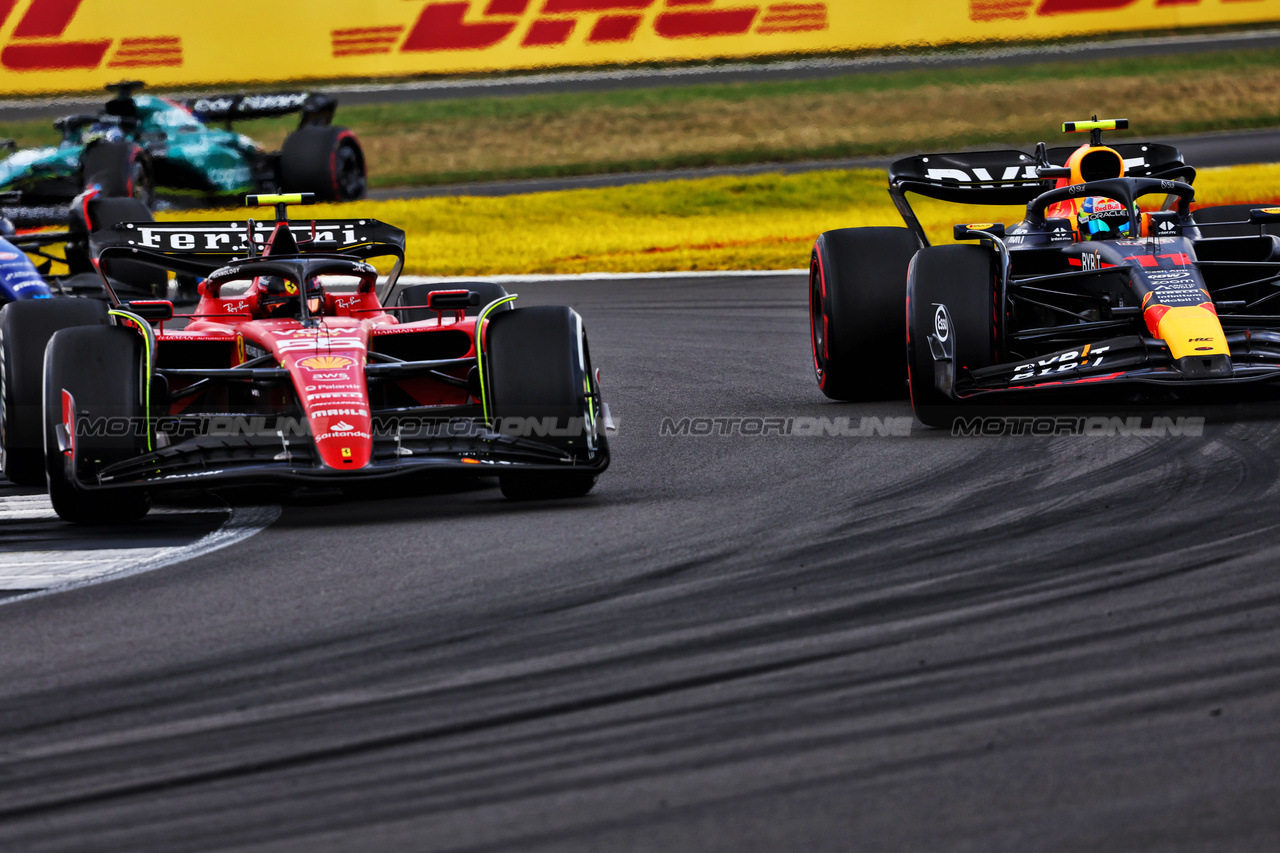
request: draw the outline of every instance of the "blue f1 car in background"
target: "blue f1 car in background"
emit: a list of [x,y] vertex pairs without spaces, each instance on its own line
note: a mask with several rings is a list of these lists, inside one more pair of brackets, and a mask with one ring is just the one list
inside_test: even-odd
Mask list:
[[68,209],[64,207],[50,208],[13,207],[8,204],[20,200],[20,194],[7,194],[0,197],[0,306],[20,300],[49,298],[52,294],[51,288],[27,252],[42,253],[45,247],[57,241],[66,241],[67,233],[60,234],[55,241],[51,235],[34,234],[19,235],[17,229],[56,225],[66,226],[68,221]]

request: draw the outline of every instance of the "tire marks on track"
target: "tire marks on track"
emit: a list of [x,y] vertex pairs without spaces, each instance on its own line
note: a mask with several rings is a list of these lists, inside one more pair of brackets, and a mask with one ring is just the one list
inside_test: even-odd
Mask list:
[[908,437],[663,437],[663,416],[905,416],[907,404],[827,404],[812,384],[801,278],[726,283],[645,281],[620,289],[578,283],[522,285],[523,300],[571,301],[589,320],[609,399],[623,412],[613,468],[587,501],[535,507],[504,504],[490,490],[388,495],[330,505],[293,506],[261,539],[168,576],[9,610],[0,678],[8,690],[0,712],[1,848],[47,853],[98,848],[291,853],[323,849],[589,851],[947,850],[1142,851],[1264,850],[1276,836],[1280,631],[1280,538],[1275,517],[1277,422],[1211,424],[1200,437],[958,438],[916,430]]

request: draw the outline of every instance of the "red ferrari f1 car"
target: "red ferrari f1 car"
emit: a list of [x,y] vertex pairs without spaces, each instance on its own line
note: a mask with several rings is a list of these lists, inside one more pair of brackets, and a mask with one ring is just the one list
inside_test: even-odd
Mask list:
[[[9,344],[44,355],[21,363],[43,365],[43,462],[53,505],[60,516],[75,523],[127,520],[146,514],[154,489],[248,483],[285,483],[334,486],[449,471],[497,477],[504,495],[515,500],[585,495],[610,462],[601,397],[581,317],[567,306],[512,307],[516,297],[484,281],[446,289],[421,284],[400,289],[395,307],[382,304],[376,258],[395,263],[381,293],[395,293],[404,258],[404,232],[373,219],[289,222],[285,204],[309,203],[311,196],[250,196],[250,204],[276,205],[276,222],[121,222],[90,236],[98,268],[121,263],[201,276],[200,301],[183,329],[172,329],[173,305],[166,301],[117,299],[108,276],[101,276],[111,301],[76,300],[76,313],[49,299],[40,323],[25,324],[23,339]],[[17,418],[42,416],[26,409]]]
[[[813,361],[818,383],[828,398],[853,401],[893,398],[908,390],[917,418],[928,426],[948,426],[974,403],[1060,402],[1085,394],[1168,401],[1225,395],[1232,400],[1280,380],[1280,289],[1280,208],[1257,204],[1193,209],[1195,172],[1172,146],[1150,143],[1102,144],[1102,131],[1127,128],[1127,120],[1096,120],[1066,123],[1063,132],[1089,132],[1091,141],[1075,149],[1038,146],[1034,153],[1003,151],[915,156],[899,160],[889,170],[889,192],[905,221],[905,228],[848,228],[821,234],[811,255],[810,308]],[[932,246],[906,197],[908,192],[955,203],[1025,205],[1025,219],[1010,228],[997,224],[956,224],[953,238],[978,244]]]

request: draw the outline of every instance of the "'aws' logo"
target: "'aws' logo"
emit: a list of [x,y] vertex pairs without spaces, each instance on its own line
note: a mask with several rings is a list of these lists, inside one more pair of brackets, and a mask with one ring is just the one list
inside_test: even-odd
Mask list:
[[[332,33],[334,57],[390,53],[397,49],[402,53],[489,49],[514,38],[520,47],[552,47],[566,44],[577,33],[588,44],[606,44],[631,41],[643,27],[650,27],[662,39],[678,39],[822,31],[828,29],[828,2],[775,2],[764,5],[727,1],[723,7],[710,8],[716,0],[482,0],[461,0],[457,2],[429,2],[411,27],[388,26],[335,29]],[[661,11],[654,17],[645,14],[661,3]]]
[[[1089,12],[1105,12],[1123,9],[1133,5],[1139,0],[970,0],[970,18],[974,21],[1016,20],[1028,17],[1039,2],[1034,14],[1038,16],[1050,16],[1062,14]],[[1204,0],[1156,0],[1155,7],[1199,5]]]
[[0,0],[0,30],[16,18],[17,23],[0,53],[0,65],[11,71],[96,70],[111,53],[107,68],[127,68],[183,65],[181,38],[174,36],[121,38],[118,44],[111,38],[85,41],[67,40],[64,35],[84,0]]

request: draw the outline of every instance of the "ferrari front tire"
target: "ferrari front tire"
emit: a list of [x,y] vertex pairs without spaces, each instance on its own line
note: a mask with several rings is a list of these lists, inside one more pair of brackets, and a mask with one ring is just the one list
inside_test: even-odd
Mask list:
[[[486,368],[494,417],[500,426],[516,423],[537,423],[542,431],[548,433],[528,436],[531,440],[556,447],[587,465],[607,453],[607,438],[600,427],[599,396],[595,392],[589,349],[581,318],[571,308],[560,306],[538,306],[507,311],[492,317],[487,328]],[[596,473],[566,467],[565,471],[513,471],[499,476],[502,493],[511,500],[528,500],[582,497],[595,486]]]
[[508,473],[500,475],[499,482],[501,492],[508,500],[527,501],[577,498],[586,495],[593,489],[597,479],[594,474],[557,474],[553,476],[537,474]]
[[[46,350],[44,368],[44,453],[50,500],[56,513],[64,520],[79,524],[114,524],[135,521],[148,514],[151,496],[143,489],[87,491],[77,488],[72,479],[89,480],[104,466],[142,454],[146,428],[141,394],[143,337],[134,330],[117,326],[71,328],[55,333]],[[74,433],[72,449],[65,450],[59,440],[58,427],[64,424],[64,405],[69,399],[74,405],[74,412],[69,413]],[[76,425],[82,420],[91,425],[123,423],[130,427],[122,430],[110,424],[101,429],[79,430]]]

